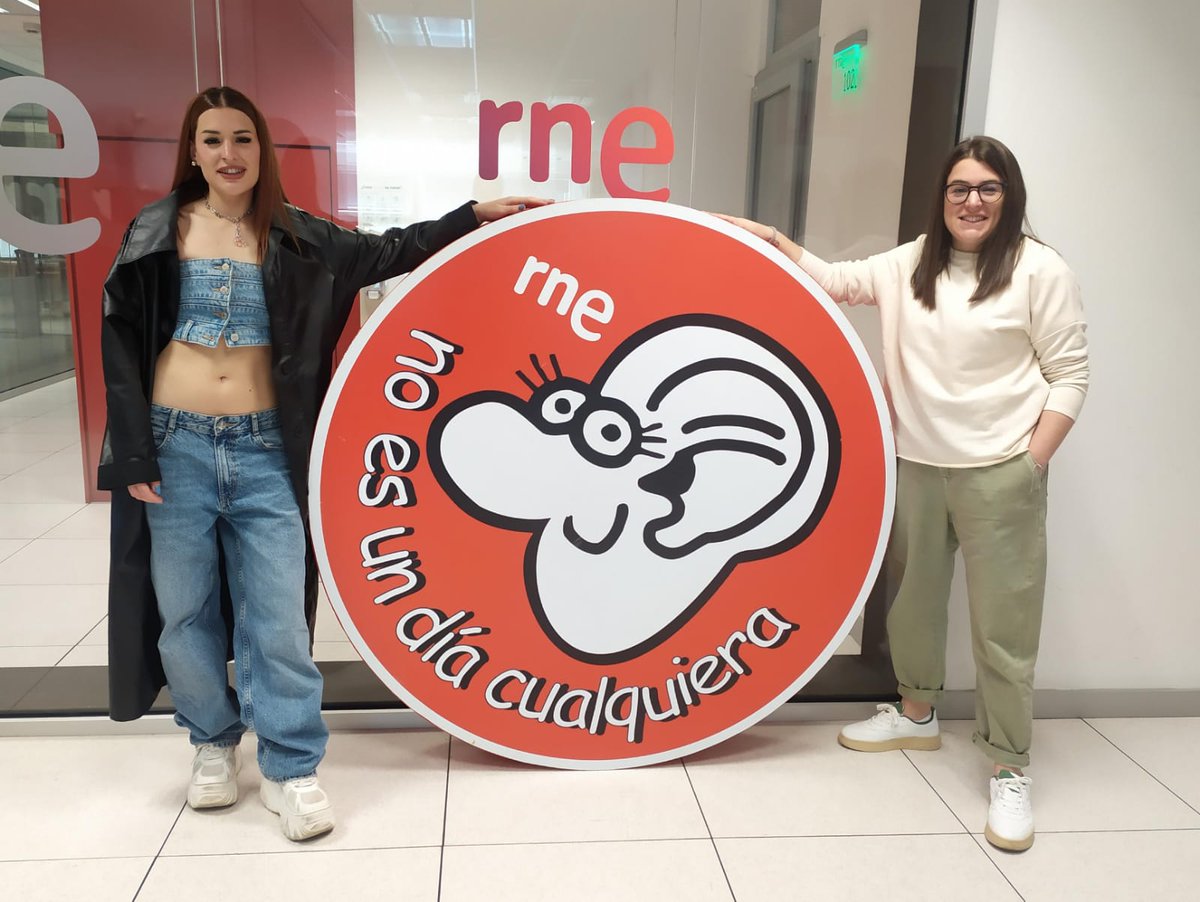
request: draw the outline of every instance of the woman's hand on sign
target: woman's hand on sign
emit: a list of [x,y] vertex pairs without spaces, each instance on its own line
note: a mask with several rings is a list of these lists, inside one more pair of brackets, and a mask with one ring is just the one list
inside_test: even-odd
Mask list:
[[157,504],[162,504],[163,500],[161,496],[161,484],[158,480],[152,483],[144,483],[132,484],[127,487],[129,494],[135,499],[144,503]]
[[709,214],[747,231],[775,247],[783,253],[794,262],[798,262],[804,253],[802,248],[772,226],[765,225],[749,219],[714,212]]
[[553,199],[522,196],[511,196],[475,204],[473,208],[478,221],[482,224],[498,220],[518,212],[554,203]]

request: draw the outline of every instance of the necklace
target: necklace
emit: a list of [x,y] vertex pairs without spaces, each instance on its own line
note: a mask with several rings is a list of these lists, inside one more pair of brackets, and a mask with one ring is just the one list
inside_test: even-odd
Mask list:
[[236,247],[243,248],[247,246],[241,232],[240,223],[253,212],[253,206],[250,207],[239,216],[235,218],[227,216],[223,214],[214,208],[206,197],[204,201],[204,205],[208,211],[221,220],[227,221],[235,225],[234,241]]

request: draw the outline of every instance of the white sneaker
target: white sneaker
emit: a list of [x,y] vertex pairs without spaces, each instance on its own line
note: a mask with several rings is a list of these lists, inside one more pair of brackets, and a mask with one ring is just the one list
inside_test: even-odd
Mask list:
[[240,769],[240,754],[236,746],[219,746],[211,744],[197,746],[193,761],[191,782],[189,786],[187,801],[191,808],[198,809],[226,807],[235,804],[238,798],[237,775]]
[[319,785],[315,776],[295,779],[280,783],[264,779],[260,789],[260,797],[265,807],[280,816],[282,831],[287,838],[293,841],[307,840],[331,831],[336,824],[329,798]]
[[1031,797],[1031,779],[1026,776],[1017,776],[1004,769],[989,781],[991,799],[985,831],[985,836],[990,843],[998,848],[1011,851],[1024,851],[1032,845],[1034,840],[1034,826]]
[[903,715],[898,704],[890,703],[877,705],[878,713],[866,720],[850,724],[843,728],[838,737],[839,744],[849,749],[872,752],[900,749],[921,750],[935,750],[941,747],[940,733],[936,713],[931,711],[930,717],[925,721],[918,723]]

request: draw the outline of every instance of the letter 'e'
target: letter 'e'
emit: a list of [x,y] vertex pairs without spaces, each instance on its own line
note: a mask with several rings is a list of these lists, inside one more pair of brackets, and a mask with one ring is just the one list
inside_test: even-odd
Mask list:
[[[625,184],[620,173],[620,166],[625,163],[656,164],[670,164],[674,154],[674,138],[669,121],[658,111],[645,107],[632,107],[619,112],[609,124],[603,136],[601,156],[601,174],[606,189],[612,198],[638,198],[667,201],[670,193],[666,187],[652,191],[638,191]],[[622,142],[625,130],[636,121],[644,122],[652,128],[655,137],[654,144],[649,147],[627,147]]]
[[[66,88],[50,80],[29,76],[19,76],[0,80],[0,118],[5,117],[17,105],[29,103],[43,106],[56,117],[61,128],[63,148],[30,148],[0,147],[0,175],[16,176],[84,178],[94,175],[99,167],[99,148],[95,128],[89,115],[78,98]],[[13,206],[6,193],[0,191],[0,238],[20,249],[42,254],[68,254],[88,248],[100,237],[100,221],[92,217],[72,223],[50,224],[36,222],[21,215]]]

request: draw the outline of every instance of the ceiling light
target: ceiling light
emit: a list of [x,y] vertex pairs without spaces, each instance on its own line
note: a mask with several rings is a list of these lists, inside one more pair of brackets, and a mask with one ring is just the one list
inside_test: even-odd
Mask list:
[[40,12],[39,4],[33,1],[35,0],[17,0],[26,6],[31,8],[36,11]]

